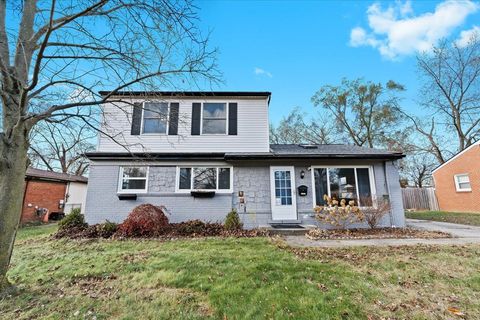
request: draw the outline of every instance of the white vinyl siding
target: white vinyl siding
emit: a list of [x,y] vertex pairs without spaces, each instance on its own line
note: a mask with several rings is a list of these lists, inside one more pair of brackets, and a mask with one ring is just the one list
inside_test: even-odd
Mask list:
[[[224,98],[220,99],[212,99],[192,98],[181,100],[177,98],[170,101],[179,103],[179,113],[178,136],[173,136],[154,134],[131,135],[132,106],[127,104],[109,103],[103,106],[103,111],[104,120],[102,126],[102,130],[111,136],[116,137],[114,142],[106,135],[100,135],[97,151],[102,152],[125,152],[124,145],[132,152],[269,152],[269,137],[268,106],[267,99],[257,98]],[[237,123],[238,135],[219,134],[191,135],[192,102],[198,103],[213,102],[238,104]],[[137,99],[129,102],[143,102]],[[171,102],[166,99],[161,102]]]

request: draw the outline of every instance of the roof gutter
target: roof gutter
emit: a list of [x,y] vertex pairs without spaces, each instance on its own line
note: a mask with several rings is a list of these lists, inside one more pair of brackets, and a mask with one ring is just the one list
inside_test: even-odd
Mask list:
[[329,159],[354,159],[377,160],[393,160],[403,158],[404,154],[374,154],[376,155],[348,154],[343,155],[335,154],[320,154],[316,155],[308,154],[299,154],[295,155],[283,154],[243,154],[221,153],[136,153],[91,152],[83,154],[91,160],[103,161],[114,160],[200,160],[219,160],[223,161],[234,160],[240,161],[257,160],[284,160]]

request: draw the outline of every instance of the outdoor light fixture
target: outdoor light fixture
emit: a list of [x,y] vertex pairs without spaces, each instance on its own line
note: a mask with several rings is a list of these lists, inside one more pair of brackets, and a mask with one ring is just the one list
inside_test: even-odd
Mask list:
[[300,178],[303,179],[304,179],[305,175],[305,171],[303,169],[300,173]]

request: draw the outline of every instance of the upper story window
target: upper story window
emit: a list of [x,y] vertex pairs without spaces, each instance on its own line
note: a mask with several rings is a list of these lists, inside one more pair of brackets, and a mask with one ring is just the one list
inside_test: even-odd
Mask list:
[[459,192],[468,192],[472,190],[471,187],[469,176],[468,174],[458,174],[454,176],[456,191]]
[[227,134],[227,103],[203,103],[202,120],[202,134]]
[[373,202],[372,196],[374,192],[373,178],[371,180],[370,167],[318,167],[313,169],[314,192],[315,198],[315,204],[321,206],[325,205],[324,195],[328,195],[333,199],[339,200],[344,199],[347,201],[353,200],[357,204],[361,206],[372,206]]
[[177,180],[177,191],[204,190],[231,192],[231,187],[232,171],[230,167],[181,167],[178,169]]
[[152,133],[167,134],[168,116],[168,103],[160,102],[145,102],[143,110],[142,133],[147,134]]
[[120,175],[118,191],[121,192],[146,192],[148,183],[148,167],[120,167]]

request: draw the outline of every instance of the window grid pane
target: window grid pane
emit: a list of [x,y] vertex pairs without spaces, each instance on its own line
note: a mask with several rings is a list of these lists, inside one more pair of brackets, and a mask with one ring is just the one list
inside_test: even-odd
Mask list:
[[191,168],[180,168],[179,187],[179,189],[191,189]]
[[194,168],[194,175],[193,179],[194,189],[196,189],[203,190],[201,189],[209,190],[216,189],[216,180],[217,172],[216,168]]
[[167,129],[168,111],[168,103],[144,103],[143,124],[143,133],[161,133],[166,134]]
[[292,201],[291,180],[291,176],[290,171],[275,171],[274,174],[275,181],[275,185],[276,205],[292,205]]
[[331,197],[338,200],[344,199],[347,201],[353,200],[357,200],[357,195],[355,177],[354,168],[329,168],[330,187]]
[[144,190],[146,185],[146,180],[130,179],[124,179],[122,185],[122,190]]
[[203,103],[202,128],[202,133],[207,134],[226,134],[227,121],[226,112],[226,103]]
[[145,167],[124,167],[123,170],[123,177],[126,178],[145,178],[147,173],[147,168]]
[[230,168],[219,168],[219,189],[230,189]]

